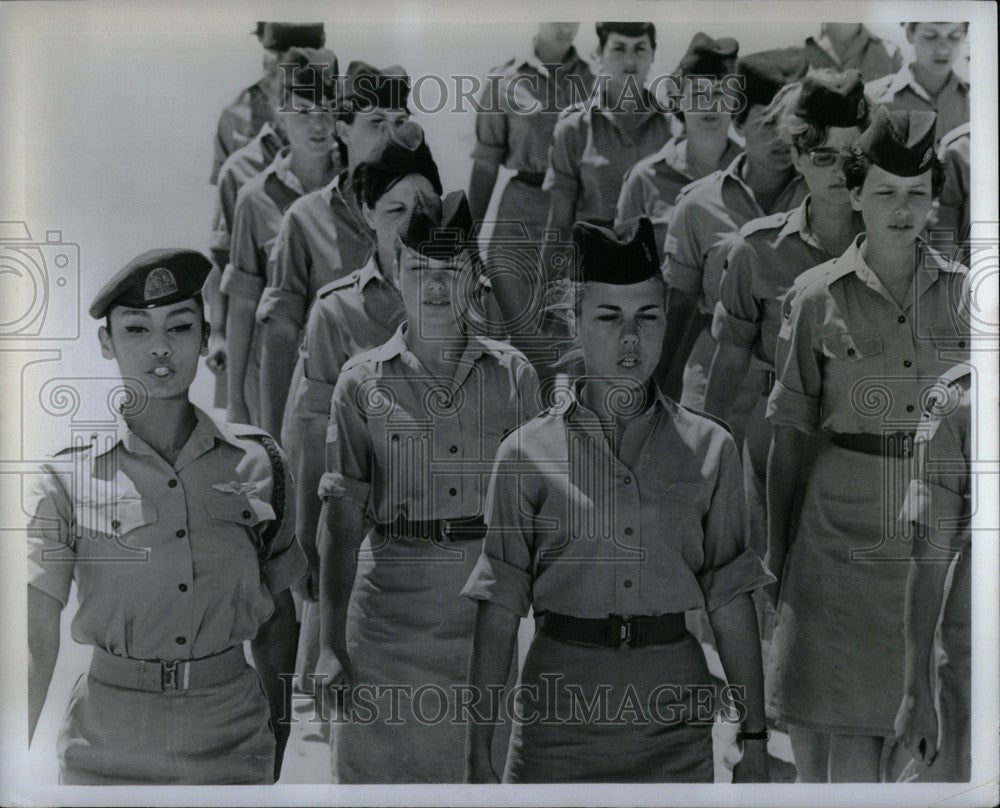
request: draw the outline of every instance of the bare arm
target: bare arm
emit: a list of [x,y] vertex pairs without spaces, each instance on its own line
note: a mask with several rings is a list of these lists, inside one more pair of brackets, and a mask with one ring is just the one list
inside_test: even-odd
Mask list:
[[502,699],[489,697],[491,687],[495,693],[503,688],[509,671],[520,618],[517,614],[502,606],[488,601],[479,601],[476,624],[469,667],[469,682],[476,699],[473,703],[475,714],[484,717],[484,721],[474,720],[468,724],[466,750],[466,781],[472,783],[499,783],[499,774],[493,770],[491,760],[492,741]]
[[788,550],[794,537],[793,512],[799,487],[805,483],[802,479],[805,444],[808,439],[805,434],[791,427],[775,426],[767,464],[767,492],[768,546],[766,564],[777,580],[773,587],[773,600],[776,604],[780,590],[784,565]]
[[273,435],[280,435],[284,411],[292,379],[296,358],[299,336],[298,330],[294,324],[285,318],[272,317],[263,325],[257,327],[264,327],[260,375],[261,403],[261,428]]
[[[220,375],[226,371],[227,350],[226,341],[227,297],[220,288],[223,264],[215,263],[203,287],[203,293],[207,308],[207,314],[210,327],[209,350],[205,365],[215,374]],[[228,260],[228,254],[213,250],[213,259]]]
[[720,340],[716,348],[709,374],[706,394],[705,409],[708,413],[724,419],[729,417],[738,390],[749,368],[751,357],[751,349]]
[[469,187],[469,203],[474,221],[481,221],[486,215],[499,172],[499,165],[476,160],[473,164]]
[[558,239],[555,243],[546,242],[542,250],[542,267],[546,274],[546,280],[551,281],[559,278],[572,276],[574,269],[567,263],[572,254],[568,246],[571,238],[571,231],[576,215],[576,201],[567,197],[558,190],[553,190],[550,195],[550,207],[546,227],[550,230],[558,231]]
[[249,423],[249,407],[244,394],[244,381],[247,370],[255,321],[256,302],[246,297],[235,295],[229,302],[226,320],[227,348],[228,352],[227,363],[229,407],[227,416],[228,420],[239,423]]
[[29,745],[33,737],[37,723],[45,703],[60,648],[60,618],[62,606],[59,600],[34,586],[29,585],[27,595],[28,620],[29,684]]

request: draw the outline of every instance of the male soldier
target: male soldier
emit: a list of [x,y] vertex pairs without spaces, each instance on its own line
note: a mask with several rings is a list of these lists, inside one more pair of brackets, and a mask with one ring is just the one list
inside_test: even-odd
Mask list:
[[810,68],[830,68],[840,71],[851,69],[859,70],[865,83],[898,72],[903,65],[903,56],[897,46],[876,36],[865,26],[860,23],[836,23],[826,22],[821,24],[820,37],[808,36],[803,49]]

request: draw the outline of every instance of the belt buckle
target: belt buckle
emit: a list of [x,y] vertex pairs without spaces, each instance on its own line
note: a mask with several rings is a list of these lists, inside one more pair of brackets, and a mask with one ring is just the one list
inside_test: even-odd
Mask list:
[[625,644],[631,646],[631,642],[634,635],[633,616],[617,616],[619,621],[619,630],[618,645]]
[[450,534],[452,529],[451,521],[447,519],[443,519],[441,522],[441,535],[442,539],[449,539]]
[[175,660],[167,664],[166,662],[161,663],[161,686],[164,691],[172,691],[178,689],[178,674],[181,660]]
[[913,455],[914,443],[913,435],[909,433],[905,433],[901,436],[900,453],[903,458],[908,458]]

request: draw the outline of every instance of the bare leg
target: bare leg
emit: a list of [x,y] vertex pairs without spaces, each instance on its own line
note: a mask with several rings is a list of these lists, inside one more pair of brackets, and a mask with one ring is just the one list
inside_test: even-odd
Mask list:
[[876,736],[844,735],[833,735],[830,741],[830,782],[845,782],[849,783],[866,782],[880,782],[880,761],[884,739]]
[[797,773],[797,782],[804,783],[825,783],[829,781],[830,738],[828,734],[789,725],[788,729]]

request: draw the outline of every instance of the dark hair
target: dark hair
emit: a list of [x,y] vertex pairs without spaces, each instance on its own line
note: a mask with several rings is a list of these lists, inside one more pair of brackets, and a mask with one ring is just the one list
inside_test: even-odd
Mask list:
[[[845,184],[850,191],[861,188],[870,169],[873,164],[867,155],[863,152],[858,144],[854,142],[847,150],[844,166]],[[944,180],[944,169],[938,157],[934,155],[930,166],[932,190],[932,197],[937,198],[941,191]]]
[[[908,33],[912,33],[918,24],[938,24],[934,21],[920,21],[918,22],[909,22],[905,23],[905,31]],[[964,22],[963,25],[965,33],[968,34],[969,22]],[[948,21],[940,21],[940,24],[948,24]]]
[[[801,81],[788,86],[796,88],[786,93],[786,88],[781,88],[772,105],[784,107],[779,114],[779,129],[783,139],[804,154],[821,146],[827,140],[831,126],[816,123],[794,112],[801,90]],[[863,132],[869,125],[873,105],[869,97],[863,96],[864,109],[862,120],[854,124]],[[834,80],[842,74],[830,69],[822,69],[816,72],[823,77]]]
[[650,22],[635,22],[603,21],[596,23],[595,29],[599,42],[599,50],[603,51],[610,33],[618,33],[624,36],[637,38],[644,35],[648,36],[652,50],[656,50],[656,29],[654,24]]
[[436,165],[432,159],[428,162],[414,162],[409,166],[385,170],[377,164],[363,163],[356,167],[353,178],[355,196],[358,204],[373,208],[378,200],[396,184],[411,174],[423,176],[430,182],[436,194],[441,195],[442,186]]
[[[197,292],[189,298],[194,300],[201,314],[201,323],[203,335],[208,330],[208,323],[205,314],[205,303],[201,292]],[[108,333],[111,334],[111,326],[110,313],[113,306],[109,308],[108,312],[105,316],[105,326]]]

